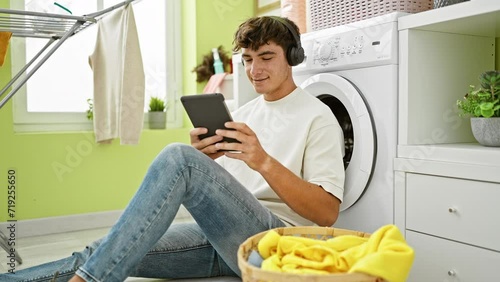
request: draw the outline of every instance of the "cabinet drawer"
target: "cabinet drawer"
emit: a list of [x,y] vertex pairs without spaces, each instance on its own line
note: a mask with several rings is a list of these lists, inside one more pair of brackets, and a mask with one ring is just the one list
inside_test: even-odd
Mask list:
[[409,229],[495,250],[500,251],[500,222],[498,218],[500,214],[500,184],[434,176],[415,174],[407,174],[407,199],[406,228]]
[[500,281],[500,274],[498,267],[500,264],[500,253],[476,247],[410,231],[406,231],[406,239],[408,244],[414,248],[415,254],[415,259],[407,282],[438,281],[456,281],[465,282],[488,281]]

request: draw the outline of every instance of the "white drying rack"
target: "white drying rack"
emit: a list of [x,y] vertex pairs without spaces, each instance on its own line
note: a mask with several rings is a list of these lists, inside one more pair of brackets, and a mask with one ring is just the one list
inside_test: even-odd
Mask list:
[[[133,2],[138,2],[142,0],[128,0],[94,13],[82,16],[63,15],[8,9],[0,9],[0,31],[12,32],[12,36],[16,37],[43,38],[48,39],[47,43],[4,87],[0,92],[0,108],[2,108],[8,101],[63,43],[70,37],[90,26],[96,23],[109,12]],[[0,245],[7,253],[11,253],[7,238],[0,230]],[[16,260],[22,264],[22,258],[16,253]],[[11,86],[13,86],[8,94],[3,96]],[[24,76],[23,74],[33,65],[33,66]]]
[[[127,4],[141,0],[127,0],[113,6],[91,14],[80,16],[65,15],[7,9],[0,9],[0,31],[12,32],[12,36],[17,37],[43,38],[48,39],[47,43],[4,87],[0,92],[0,108],[2,108],[8,101],[64,42],[70,37],[90,26],[94,24],[108,13]],[[11,86],[13,87],[8,94],[3,96]],[[33,66],[27,73],[26,71],[32,66]]]

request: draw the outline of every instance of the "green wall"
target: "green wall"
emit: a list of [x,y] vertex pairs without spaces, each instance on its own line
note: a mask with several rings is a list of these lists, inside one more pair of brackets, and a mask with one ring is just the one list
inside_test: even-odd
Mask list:
[[[7,220],[7,177],[9,169],[15,169],[17,178],[16,187],[16,219],[21,220],[123,209],[135,192],[155,155],[166,145],[172,142],[188,143],[189,121],[185,122],[185,128],[161,130],[144,130],[141,136],[140,144],[135,146],[121,146],[117,140],[110,145],[95,145],[93,132],[35,133],[14,134],[12,124],[12,108],[10,100],[0,111],[0,182],[0,216],[0,222]],[[231,49],[232,35],[240,22],[253,15],[254,2],[246,0],[183,0],[182,18],[183,72],[183,89],[186,94],[198,93],[204,86],[195,83],[196,75],[190,71],[201,61],[201,55],[222,44],[227,50]],[[9,52],[5,65],[0,68],[0,87],[4,86],[11,76]],[[0,7],[8,8],[8,0],[0,0]]]
[[[197,62],[193,64],[192,61],[186,62],[186,66],[184,77],[192,80],[196,80],[196,74],[191,72],[194,67],[200,63],[203,55],[210,54],[212,49],[221,45],[231,55],[232,49],[233,36],[239,24],[254,15],[254,1],[244,0],[213,0],[209,1],[203,0],[195,0],[183,1],[186,8],[183,15],[185,20],[189,20],[190,23],[195,23],[195,27],[185,24],[184,27],[189,29],[183,34],[191,36],[196,35],[196,45],[186,44],[187,51],[196,55]],[[196,89],[186,88],[190,94],[202,92],[204,84],[198,84]],[[189,13],[189,15],[184,14]]]

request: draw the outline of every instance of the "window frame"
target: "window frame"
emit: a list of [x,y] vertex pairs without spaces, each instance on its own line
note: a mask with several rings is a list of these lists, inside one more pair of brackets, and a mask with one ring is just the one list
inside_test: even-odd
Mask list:
[[[172,36],[166,36],[166,76],[167,81],[166,98],[168,107],[167,114],[167,128],[181,128],[183,124],[182,110],[179,101],[181,95],[182,83],[181,18],[181,0],[170,0],[166,2],[166,33]],[[27,112],[27,101],[26,84],[12,97],[13,111],[13,124],[14,132],[38,132],[61,131],[93,131],[93,122],[87,119],[85,112]],[[26,51],[24,38],[12,38],[13,45],[21,47],[11,51],[11,69],[13,76],[26,64]],[[14,0],[10,0],[10,7],[13,9],[24,9],[24,1]],[[143,129],[147,129],[148,116],[145,112]],[[102,1],[98,0],[98,6],[102,5]],[[150,103],[146,99],[145,103]]]

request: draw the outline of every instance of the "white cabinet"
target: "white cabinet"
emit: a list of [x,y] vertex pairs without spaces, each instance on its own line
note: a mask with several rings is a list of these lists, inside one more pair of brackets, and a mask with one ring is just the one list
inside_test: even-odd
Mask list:
[[[408,279],[409,282],[432,281],[459,281],[463,282],[488,281],[500,281],[500,273],[498,269],[500,262],[500,164],[487,166],[459,163],[397,158],[395,162],[395,223],[403,232],[409,245],[415,249],[415,260]],[[489,178],[482,178],[483,173],[489,174]]]
[[409,173],[406,177],[406,229],[429,234],[498,251],[500,252],[500,221],[498,217],[500,213],[500,184],[469,180]]
[[459,281],[464,282],[469,281],[473,282],[484,281],[499,281],[500,275],[497,268],[500,264],[500,253],[456,242],[411,231],[406,231],[406,240],[416,251],[416,255],[412,270],[407,281],[416,281],[420,282],[425,281],[431,282],[440,281]]
[[[403,232],[408,242],[415,250],[415,260],[408,281],[500,281],[500,179],[500,148],[485,147],[478,144],[473,138],[468,119],[457,117],[456,100],[461,99],[471,84],[478,84],[477,76],[484,71],[495,69],[495,58],[500,55],[496,45],[500,40],[500,0],[474,0],[399,18],[399,81],[398,152],[394,163],[395,173],[395,223]],[[497,69],[500,61],[497,57]]]

